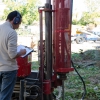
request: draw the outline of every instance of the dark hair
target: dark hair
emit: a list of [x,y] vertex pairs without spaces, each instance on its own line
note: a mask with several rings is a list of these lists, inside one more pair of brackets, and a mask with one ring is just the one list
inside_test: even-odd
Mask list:
[[21,14],[17,11],[13,11],[9,13],[6,20],[8,20],[12,21],[14,18],[15,17],[16,17],[18,13],[21,19],[22,18]]

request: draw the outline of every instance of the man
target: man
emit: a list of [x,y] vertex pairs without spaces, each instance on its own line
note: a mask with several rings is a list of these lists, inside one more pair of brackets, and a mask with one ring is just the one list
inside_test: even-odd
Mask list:
[[17,11],[12,11],[14,12],[10,12],[7,17],[6,22],[1,25],[0,26],[0,100],[11,100],[11,98],[13,91],[16,80],[17,72],[18,68],[16,60],[16,58],[25,54],[26,52],[26,50],[22,49],[21,48],[20,52],[17,52],[17,34],[15,30],[16,29],[18,29],[20,24],[21,24],[22,18],[21,14]]

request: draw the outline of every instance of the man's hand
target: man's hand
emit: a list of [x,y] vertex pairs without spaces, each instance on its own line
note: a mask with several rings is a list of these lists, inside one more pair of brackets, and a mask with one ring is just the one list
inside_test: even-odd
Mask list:
[[15,58],[19,57],[26,54],[26,49],[20,49],[20,50],[17,54]]
[[26,49],[21,49],[19,53],[20,53],[21,56],[26,54]]

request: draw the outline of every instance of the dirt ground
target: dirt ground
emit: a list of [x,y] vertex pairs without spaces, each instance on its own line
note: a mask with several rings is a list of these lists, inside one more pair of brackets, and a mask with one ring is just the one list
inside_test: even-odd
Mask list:
[[81,53],[81,58],[82,58],[81,60],[78,56],[77,58],[77,54],[76,57],[74,59],[74,63],[78,65],[79,66],[87,67],[88,66],[92,64],[93,65],[95,65],[100,66],[100,41],[95,42],[91,41],[87,42],[85,42],[81,44],[72,43],[71,46],[71,51],[73,55],[75,53],[80,55]]
[[76,53],[80,52],[80,49],[84,50],[83,51],[83,52],[87,50],[95,50],[99,49],[100,45],[100,41],[92,42],[94,41],[88,41],[90,42],[85,42],[81,44],[72,43],[71,46],[71,52],[76,52]]

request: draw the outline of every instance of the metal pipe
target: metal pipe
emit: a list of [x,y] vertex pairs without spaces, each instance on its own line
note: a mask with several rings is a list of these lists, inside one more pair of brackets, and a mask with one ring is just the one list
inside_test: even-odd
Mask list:
[[[51,11],[47,11],[46,13],[45,11],[45,33],[46,47],[46,62],[47,72],[46,79],[51,79],[52,75],[52,12]],[[45,8],[50,9],[52,9],[52,6],[49,4],[45,4]]]
[[20,83],[20,91],[19,96],[19,100],[24,100],[24,80],[21,80]]
[[24,100],[26,100],[27,95],[26,88],[26,81],[24,81]]
[[40,71],[41,76],[40,74],[41,86],[42,84],[41,89],[42,89],[41,100],[43,100],[43,27],[42,14],[42,10],[40,10],[40,63],[41,67],[40,65],[41,69],[41,73]]
[[[47,4],[46,2],[45,7],[46,9],[50,9],[47,11],[45,13],[45,42],[46,40],[45,45],[45,49],[46,47],[45,51],[46,55],[45,53],[46,57],[46,78],[47,80],[51,80],[52,78],[52,13],[53,12],[49,11],[50,10],[52,10],[51,1],[52,0],[47,0]],[[48,95],[43,96],[46,98],[43,100],[53,100],[52,95],[53,94],[50,94]]]
[[64,92],[64,80],[62,80],[62,100],[64,100],[65,97]]

